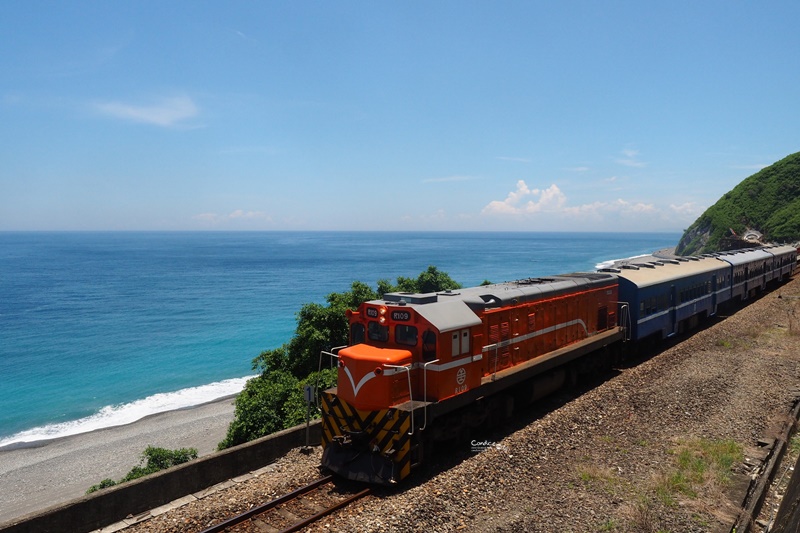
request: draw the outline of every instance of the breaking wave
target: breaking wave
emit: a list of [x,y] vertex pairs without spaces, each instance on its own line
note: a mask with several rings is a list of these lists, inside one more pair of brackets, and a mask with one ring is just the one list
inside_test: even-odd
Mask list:
[[100,429],[130,424],[148,416],[164,412],[193,407],[219,399],[237,394],[242,391],[246,383],[252,376],[229,379],[205,385],[183,389],[173,392],[155,394],[146,398],[123,404],[106,406],[94,414],[77,420],[47,425],[25,430],[0,440],[0,448],[9,446],[20,447],[27,444],[85,433]]
[[651,255],[652,254],[641,254],[643,255],[634,256],[626,258],[615,259],[604,261],[595,265],[595,269],[599,270],[603,268],[610,268],[616,263],[623,261],[628,261],[639,258],[644,257]]

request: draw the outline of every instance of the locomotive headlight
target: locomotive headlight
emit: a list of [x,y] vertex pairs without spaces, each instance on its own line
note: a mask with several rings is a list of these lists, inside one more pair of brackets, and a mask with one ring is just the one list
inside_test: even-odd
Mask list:
[[379,311],[380,315],[383,316],[387,314],[388,310],[385,306],[380,306]]
[[384,316],[380,316],[379,318],[379,322],[382,326],[383,325],[386,323],[386,317]]

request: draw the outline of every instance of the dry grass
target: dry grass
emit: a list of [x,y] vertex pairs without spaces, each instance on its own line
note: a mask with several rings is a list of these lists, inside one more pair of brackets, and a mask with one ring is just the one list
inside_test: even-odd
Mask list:
[[659,514],[655,503],[647,497],[641,497],[633,504],[629,504],[623,511],[626,521],[628,527],[625,531],[634,531],[644,533],[658,533],[663,530],[659,518]]

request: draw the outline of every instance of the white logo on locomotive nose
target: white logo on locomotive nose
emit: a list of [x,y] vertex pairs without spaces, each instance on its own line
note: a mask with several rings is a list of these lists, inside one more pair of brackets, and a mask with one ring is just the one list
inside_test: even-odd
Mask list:
[[457,381],[458,385],[461,385],[465,382],[466,378],[466,372],[464,368],[460,368],[457,373]]
[[351,375],[349,367],[345,366],[345,372],[353,388],[354,396],[357,396],[360,389],[364,384],[376,376],[375,372],[369,372],[363,376],[357,385],[355,383],[352,375]]

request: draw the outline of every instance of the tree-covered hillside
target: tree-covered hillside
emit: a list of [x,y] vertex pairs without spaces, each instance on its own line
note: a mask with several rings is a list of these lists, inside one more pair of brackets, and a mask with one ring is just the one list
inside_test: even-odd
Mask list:
[[783,159],[747,178],[705,211],[684,233],[676,249],[677,254],[689,255],[723,250],[722,242],[732,235],[731,230],[740,236],[748,230],[756,230],[762,233],[764,242],[790,242],[800,239],[800,151]]

